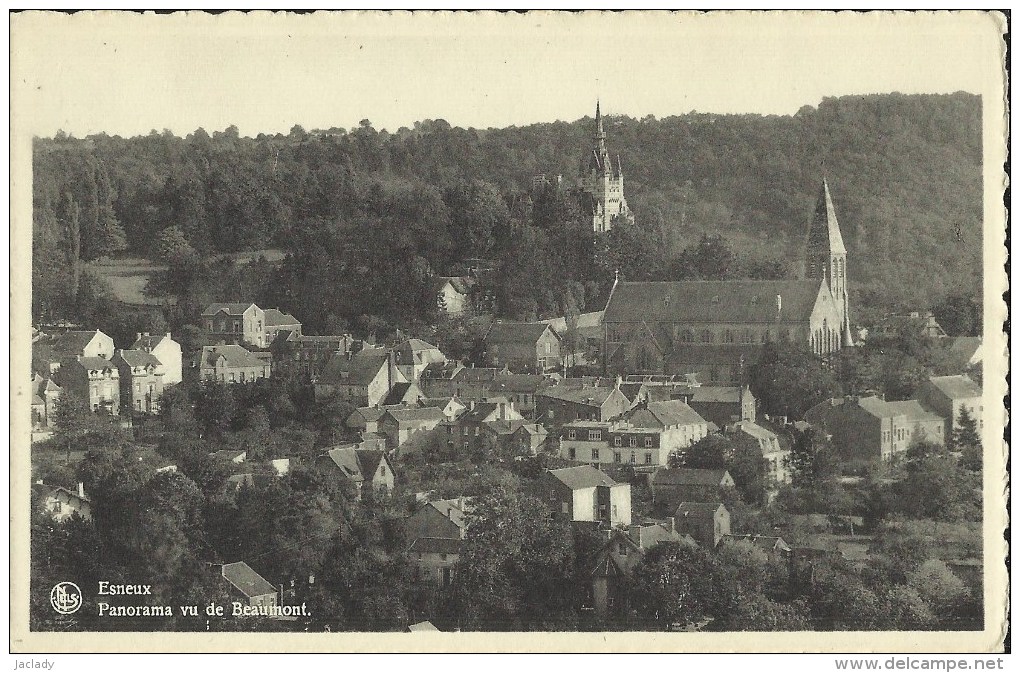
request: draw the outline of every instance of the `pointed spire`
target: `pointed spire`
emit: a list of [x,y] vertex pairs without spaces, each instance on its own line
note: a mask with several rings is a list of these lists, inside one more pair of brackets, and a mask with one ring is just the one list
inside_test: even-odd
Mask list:
[[845,254],[846,252],[826,179],[823,178],[822,184],[810,228],[809,239],[810,243],[826,245],[830,254]]
[[597,99],[595,120],[596,122],[596,134],[595,138],[602,144],[606,136],[604,129],[600,108],[600,102]]

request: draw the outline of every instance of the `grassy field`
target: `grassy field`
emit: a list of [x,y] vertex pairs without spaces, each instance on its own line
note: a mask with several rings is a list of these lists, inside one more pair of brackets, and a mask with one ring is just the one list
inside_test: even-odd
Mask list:
[[[149,259],[138,257],[124,257],[113,259],[106,259],[91,263],[88,267],[110,282],[116,299],[127,304],[159,306],[166,302],[162,298],[145,296],[145,288],[152,274],[163,270],[167,267],[154,263]],[[274,263],[282,261],[285,255],[282,250],[274,249],[240,252],[226,255],[239,264],[245,264],[263,256],[268,261]]]

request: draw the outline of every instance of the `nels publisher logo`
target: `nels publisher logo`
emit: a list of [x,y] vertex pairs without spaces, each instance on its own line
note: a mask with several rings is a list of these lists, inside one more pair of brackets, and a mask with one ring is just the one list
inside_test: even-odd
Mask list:
[[66,615],[75,613],[82,606],[82,597],[80,588],[75,584],[71,582],[60,582],[51,589],[50,598],[51,604],[54,610],[58,613]]

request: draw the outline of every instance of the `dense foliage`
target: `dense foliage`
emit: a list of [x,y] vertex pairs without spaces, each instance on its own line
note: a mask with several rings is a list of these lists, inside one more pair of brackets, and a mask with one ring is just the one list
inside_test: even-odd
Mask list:
[[[211,254],[279,247],[290,254],[279,271],[246,269],[248,294],[302,316],[314,333],[333,323],[379,314],[426,317],[429,303],[421,301],[433,276],[463,270],[465,259],[496,258],[499,311],[510,316],[561,314],[569,303],[580,309],[603,298],[615,270],[630,279],[739,276],[782,277],[796,259],[822,174],[828,177],[849,249],[852,306],[935,305],[956,286],[967,296],[980,289],[981,209],[980,99],[960,92],[952,95],[883,95],[827,99],[792,116],[690,114],[662,119],[612,118],[607,129],[613,151],[621,154],[635,226],[622,223],[607,236],[594,241],[578,217],[577,196],[566,189],[531,189],[534,174],[561,174],[572,185],[577,161],[590,142],[591,119],[487,130],[453,128],[440,119],[393,132],[377,131],[366,119],[357,129],[241,138],[234,127],[211,135],[200,129],[182,139],[167,132],[132,138],[98,136],[36,140],[34,160],[34,305],[36,314],[72,311],[97,289],[82,286],[93,260],[122,251],[171,263],[170,292],[197,295],[225,273],[203,261]],[[942,303],[942,313],[966,329],[974,320],[959,304]],[[732,247],[732,259],[710,243],[697,248],[704,234],[721,235]]]

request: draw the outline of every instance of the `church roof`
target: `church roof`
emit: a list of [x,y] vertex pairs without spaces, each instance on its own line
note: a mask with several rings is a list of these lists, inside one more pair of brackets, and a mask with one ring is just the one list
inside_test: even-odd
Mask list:
[[828,249],[831,254],[846,254],[846,249],[844,245],[827,183],[824,179],[809,229],[808,244],[808,249]]
[[736,281],[694,281],[620,282],[615,289],[605,310],[604,323],[621,322],[736,323],[802,323],[808,320],[819,296],[821,280],[740,280]]

